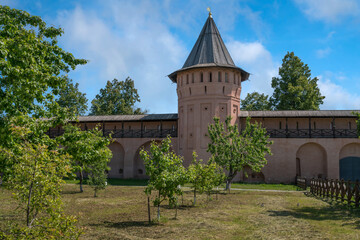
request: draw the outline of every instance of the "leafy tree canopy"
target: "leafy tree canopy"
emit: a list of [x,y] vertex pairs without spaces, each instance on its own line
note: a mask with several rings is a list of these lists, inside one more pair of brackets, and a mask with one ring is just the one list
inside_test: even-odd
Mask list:
[[61,89],[59,93],[59,98],[55,101],[58,103],[60,107],[67,108],[71,113],[76,115],[76,116],[80,115],[84,115],[88,107],[87,104],[88,100],[85,93],[81,93],[78,88],[79,84],[78,83],[74,84],[73,84],[72,80],[66,77],[67,83],[65,88]]
[[60,90],[66,86],[66,78],[63,74],[73,69],[80,64],[85,64],[87,60],[81,59],[76,59],[72,54],[65,51],[57,45],[57,37],[63,33],[62,28],[47,27],[46,23],[38,16],[32,16],[27,12],[0,5],[0,117],[18,115],[22,113],[40,117],[45,116],[52,116],[56,114],[57,105],[53,97],[58,94]]
[[272,88],[274,88],[274,92],[270,100],[270,101],[275,110],[319,110],[319,106],[323,103],[324,96],[322,96],[317,84],[318,80],[317,78],[311,78],[311,71],[306,63],[305,65],[299,57],[295,56],[293,52],[288,52],[283,59],[282,65],[279,69],[279,77],[272,77]]
[[124,81],[119,81],[115,79],[112,81],[108,81],[104,89],[100,89],[100,93],[96,95],[95,99],[92,102],[91,111],[90,115],[100,115],[135,114],[142,114],[146,112],[134,106],[136,102],[140,102],[140,98],[134,85],[134,81],[129,77]]
[[266,110],[271,110],[271,106],[270,104],[268,95],[257,93],[259,92],[254,92],[252,93],[248,93],[244,100],[241,100],[241,107],[240,105],[241,110],[255,111]]
[[239,171],[243,170],[245,166],[249,166],[254,172],[259,172],[263,166],[267,163],[265,156],[267,154],[272,154],[269,146],[273,143],[267,139],[270,137],[267,134],[266,129],[261,127],[260,123],[251,123],[249,118],[247,119],[245,128],[240,134],[236,124],[231,126],[231,118],[230,116],[225,120],[225,124],[220,122],[219,118],[214,118],[215,123],[209,125],[208,130],[210,141],[208,145],[208,150],[206,150],[212,154],[210,161],[214,161],[228,171],[226,188],[229,189],[231,181]]

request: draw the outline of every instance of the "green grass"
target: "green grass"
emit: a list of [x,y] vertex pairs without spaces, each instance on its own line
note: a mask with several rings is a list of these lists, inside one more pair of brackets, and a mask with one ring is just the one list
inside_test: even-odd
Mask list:
[[[193,195],[191,191],[186,191],[183,198],[179,199],[181,205],[178,210],[178,217],[174,220],[175,210],[168,207],[165,202],[161,208],[162,220],[158,223],[148,224],[147,219],[147,199],[143,191],[144,187],[122,186],[108,186],[106,190],[99,192],[99,197],[94,198],[92,189],[86,185],[83,193],[79,193],[78,185],[72,184],[65,184],[62,194],[66,213],[74,215],[78,218],[79,226],[83,228],[84,232],[82,239],[206,239],[360,239],[360,210],[315,198],[307,196],[302,192],[269,192],[247,191],[233,191],[229,194],[222,193],[212,197],[210,202],[205,195],[198,195],[197,206],[192,206]],[[16,204],[8,191],[0,189],[0,230],[5,229],[7,221],[23,223],[23,218],[21,214],[15,211]],[[156,208],[151,206],[151,218],[156,219]]]

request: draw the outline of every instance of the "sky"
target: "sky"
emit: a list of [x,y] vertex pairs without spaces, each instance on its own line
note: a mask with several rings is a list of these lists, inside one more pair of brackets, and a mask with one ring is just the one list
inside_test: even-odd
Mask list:
[[324,104],[319,107],[323,110],[338,110],[345,109],[354,110],[360,108],[360,54],[360,1],[356,0],[199,0],[92,0],[81,1],[60,0],[0,0],[0,4],[23,10],[41,17],[48,25],[63,28],[64,33],[59,39],[59,44],[64,50],[73,53],[75,57],[87,59],[89,63],[69,73],[69,77],[79,84],[80,91],[85,93],[90,103],[110,79],[125,80],[128,76],[133,79],[141,100],[136,106],[146,110],[150,113],[177,113],[177,102],[176,85],[166,76],[181,68],[195,43],[208,16],[207,7],[211,8],[213,18],[228,49],[236,65],[251,73],[249,80],[242,83],[241,98],[254,91],[272,95],[271,78],[278,76],[278,70],[286,53],[293,52],[311,69],[312,77],[317,77],[321,94],[325,97]]

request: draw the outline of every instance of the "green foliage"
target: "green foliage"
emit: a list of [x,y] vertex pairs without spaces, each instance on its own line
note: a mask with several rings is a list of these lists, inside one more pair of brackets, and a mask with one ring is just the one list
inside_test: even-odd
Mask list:
[[241,110],[255,111],[266,110],[271,110],[271,106],[268,97],[268,95],[261,94],[257,92],[252,92],[254,93],[248,93],[244,100],[241,100],[241,107],[240,105]]
[[72,157],[72,163],[74,171],[80,173],[80,190],[82,193],[82,182],[84,173],[88,173],[90,177],[90,182],[94,189],[96,195],[96,190],[103,189],[106,181],[105,171],[108,169],[107,165],[112,157],[112,151],[107,147],[111,141],[111,137],[103,137],[102,131],[97,127],[83,132],[78,126],[70,125],[71,124],[64,126],[64,134],[56,139],[64,148],[61,150]]
[[22,113],[29,114],[33,114],[33,116],[55,115],[58,106],[54,100],[54,95],[57,95],[61,89],[65,87],[65,76],[60,74],[68,72],[80,64],[85,64],[86,60],[74,58],[73,54],[63,51],[57,44],[57,37],[63,33],[62,28],[47,27],[45,22],[39,16],[32,16],[27,12],[0,5],[0,116],[11,116],[18,115]]
[[79,84],[77,83],[74,85],[72,82],[72,80],[66,77],[67,83],[66,87],[60,90],[59,93],[59,97],[56,101],[59,105],[61,107],[66,108],[73,114],[77,116],[80,115],[84,115],[87,109],[87,101],[86,95],[85,93],[81,93],[78,88]]
[[95,98],[92,102],[91,111],[90,115],[100,115],[135,114],[142,114],[147,112],[143,112],[140,108],[135,108],[134,106],[136,102],[140,102],[140,99],[137,90],[134,86],[134,81],[129,77],[124,81],[119,81],[115,79],[112,81],[108,81],[104,89],[100,89],[100,94],[97,94]]
[[269,145],[273,144],[268,139],[266,129],[262,128],[261,125],[256,122],[251,124],[249,117],[246,122],[246,127],[240,134],[236,124],[231,126],[231,118],[229,115],[224,124],[220,122],[219,118],[214,118],[215,123],[209,125],[208,130],[210,141],[207,151],[212,154],[211,161],[214,161],[228,171],[227,180],[227,188],[229,188],[229,184],[238,172],[242,170],[245,166],[249,166],[254,172],[259,172],[263,166],[267,163],[265,156],[267,154],[272,154]]
[[216,162],[210,162],[207,164],[202,163],[202,160],[197,160],[197,156],[196,152],[193,152],[193,161],[188,168],[187,173],[187,182],[191,184],[191,187],[194,191],[194,200],[193,204],[196,205],[196,192],[201,193],[207,192],[209,196],[214,187],[219,186],[225,179],[225,175],[222,170]]
[[274,88],[274,92],[270,100],[270,101],[275,110],[319,110],[319,106],[323,103],[324,96],[322,96],[317,85],[318,78],[311,78],[311,71],[306,63],[305,65],[299,57],[295,56],[293,52],[288,52],[283,59],[282,65],[279,69],[279,73],[280,77],[272,77],[272,88]]
[[13,191],[13,196],[18,202],[18,209],[25,213],[26,217],[26,227],[22,225],[13,225],[6,237],[10,239],[41,239],[59,238],[64,235],[67,239],[77,239],[80,233],[74,225],[76,221],[73,217],[67,217],[63,214],[62,203],[60,196],[61,187],[64,182],[63,178],[68,176],[71,172],[70,157],[62,154],[55,148],[56,142],[48,138],[33,138],[36,133],[32,129],[39,129],[38,122],[34,122],[28,121],[26,127],[13,124],[11,126],[12,137],[13,141],[10,148],[0,148],[4,158],[11,163],[8,167],[11,168],[6,175],[6,182],[4,186]]
[[146,195],[150,195],[154,190],[158,191],[158,195],[156,197],[154,201],[154,205],[158,207],[158,220],[160,217],[160,205],[164,200],[168,199],[171,206],[177,205],[177,196],[183,193],[179,186],[184,184],[186,180],[186,170],[183,165],[183,160],[172,151],[170,150],[171,144],[171,140],[169,136],[160,143],[152,142],[150,148],[150,152],[148,152],[143,149],[140,152],[140,157],[144,160],[146,172],[150,179],[149,180],[148,185],[145,190]]

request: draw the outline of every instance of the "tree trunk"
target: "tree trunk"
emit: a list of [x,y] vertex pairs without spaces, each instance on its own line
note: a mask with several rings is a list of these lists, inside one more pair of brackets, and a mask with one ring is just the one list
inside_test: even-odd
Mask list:
[[30,227],[30,211],[31,199],[33,184],[33,180],[30,185],[28,198],[27,209],[26,213],[27,223],[27,227]]
[[151,219],[150,208],[150,198],[148,195],[148,217],[149,225],[151,223]]
[[158,205],[157,218],[159,222],[160,220],[160,190],[159,193],[159,201]]
[[95,187],[94,192],[94,197],[97,197],[97,191]]
[[193,204],[195,207],[196,201],[196,190],[194,188],[194,200]]
[[226,186],[225,190],[228,190],[230,193],[231,185],[231,181],[229,180],[226,181]]
[[84,171],[80,170],[80,192],[83,192],[83,184],[82,186],[83,182],[83,172]]

